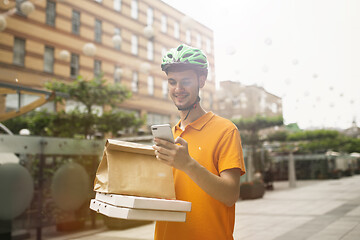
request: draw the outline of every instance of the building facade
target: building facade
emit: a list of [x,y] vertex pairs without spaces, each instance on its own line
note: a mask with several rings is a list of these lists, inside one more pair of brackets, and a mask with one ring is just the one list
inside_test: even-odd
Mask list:
[[267,116],[269,117],[282,115],[282,99],[279,97],[266,91],[264,88],[254,85],[247,86],[242,84],[238,82],[228,81],[222,81],[220,84],[220,89],[218,93],[218,108],[217,112],[219,115],[229,119],[238,118],[249,118],[257,116],[255,115]]
[[[203,49],[209,60],[209,76],[206,86],[201,92],[202,103],[206,109],[213,110],[215,90],[214,67],[213,31],[205,26],[188,17],[174,8],[159,0],[84,0],[80,1],[62,0],[29,0],[36,9],[27,15],[22,12],[22,4],[27,1],[0,1],[0,11],[6,18],[6,26],[0,33],[0,82],[16,84],[37,89],[43,89],[45,82],[55,79],[71,83],[79,74],[86,79],[90,79],[102,73],[105,79],[110,83],[118,82],[126,86],[133,94],[132,98],[123,102],[119,108],[123,110],[136,112],[140,116],[147,115],[147,126],[157,123],[176,123],[178,119],[177,110],[168,96],[166,75],[162,72],[160,67],[162,56],[168,49],[175,47],[182,43]],[[9,95],[3,95],[0,102],[3,106],[0,109],[12,109],[16,105],[17,97]],[[22,105],[32,100],[32,96],[22,96]],[[71,109],[71,102],[67,108]],[[16,8],[16,13],[11,11]]]

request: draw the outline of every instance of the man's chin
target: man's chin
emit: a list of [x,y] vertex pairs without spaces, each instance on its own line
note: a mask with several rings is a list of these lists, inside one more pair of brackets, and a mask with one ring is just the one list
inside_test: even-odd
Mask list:
[[175,106],[179,109],[184,109],[190,106],[191,105],[183,104],[175,104]]

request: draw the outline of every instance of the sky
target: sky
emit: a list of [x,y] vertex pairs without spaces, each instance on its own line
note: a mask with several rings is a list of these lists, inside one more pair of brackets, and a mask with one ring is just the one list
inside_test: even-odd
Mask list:
[[360,14],[360,0],[201,0],[162,0],[210,28],[214,31],[215,71],[217,81],[228,80],[236,81],[246,85],[255,84],[264,87],[265,90],[282,98],[283,108],[283,113],[285,124],[296,123],[303,129],[333,128],[344,129],[351,127],[354,118],[360,127]]

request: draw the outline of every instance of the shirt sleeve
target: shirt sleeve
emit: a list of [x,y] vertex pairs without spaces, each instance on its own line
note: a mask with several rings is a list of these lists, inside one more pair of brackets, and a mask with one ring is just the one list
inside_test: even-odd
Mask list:
[[219,173],[220,173],[225,170],[229,169],[238,168],[241,170],[241,175],[245,174],[245,167],[241,142],[239,131],[235,128],[226,134],[220,141],[218,147],[218,169]]

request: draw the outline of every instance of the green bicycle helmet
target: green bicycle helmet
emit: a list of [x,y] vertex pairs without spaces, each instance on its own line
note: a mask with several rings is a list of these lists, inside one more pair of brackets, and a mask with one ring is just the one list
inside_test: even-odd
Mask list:
[[207,74],[208,68],[208,63],[206,55],[199,49],[191,47],[185,44],[181,44],[176,48],[170,49],[163,57],[161,67],[163,71],[168,72],[169,68],[176,67],[188,67],[198,71],[202,73]]

